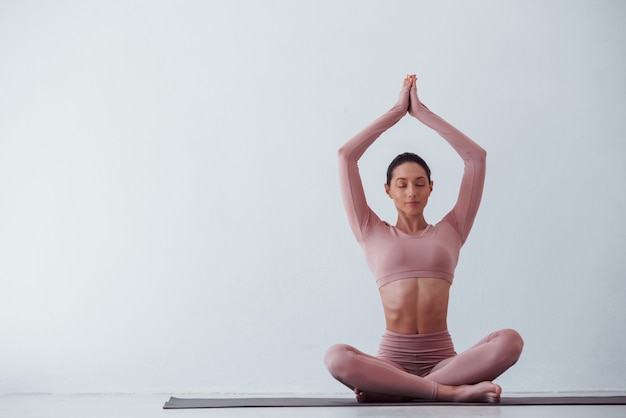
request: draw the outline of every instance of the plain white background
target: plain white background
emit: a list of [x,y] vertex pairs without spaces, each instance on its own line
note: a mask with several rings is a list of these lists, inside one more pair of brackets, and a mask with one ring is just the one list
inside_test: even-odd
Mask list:
[[[513,326],[527,341],[521,361],[497,381],[508,391],[626,391],[625,284],[623,262],[626,241],[624,183],[626,91],[626,7],[622,1],[221,1],[2,1],[0,7],[0,393],[177,392],[335,393],[345,390],[324,370],[322,358],[328,346],[342,341],[374,353],[384,326],[376,285],[345,219],[337,185],[336,149],[394,104],[405,73],[417,73],[420,98],[432,109],[488,150],[488,176],[481,209],[460,261],[452,291],[449,324],[457,349],[462,351],[493,330]],[[426,217],[433,224],[453,205],[463,166],[450,147],[434,133],[408,116],[380,139],[362,159],[361,170],[370,204],[386,220],[395,223],[395,212],[382,187],[387,164],[396,154],[409,150],[421,154],[432,166],[435,186]]]

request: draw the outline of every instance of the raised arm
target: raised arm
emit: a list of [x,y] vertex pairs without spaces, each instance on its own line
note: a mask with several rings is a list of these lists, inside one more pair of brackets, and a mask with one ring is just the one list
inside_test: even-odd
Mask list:
[[370,225],[379,218],[370,208],[367,203],[358,168],[358,161],[367,149],[381,134],[394,125],[407,113],[409,104],[410,78],[406,77],[398,101],[391,109],[360,132],[339,149],[338,155],[339,159],[339,176],[342,198],[350,226],[356,238],[360,242],[365,236]]
[[421,122],[434,130],[450,144],[464,161],[464,172],[457,201],[454,207],[446,216],[444,220],[451,223],[461,236],[464,243],[469,234],[479,207],[484,185],[486,165],[486,151],[468,137],[431,111],[419,100],[415,83],[415,76],[410,89],[410,102],[409,113]]

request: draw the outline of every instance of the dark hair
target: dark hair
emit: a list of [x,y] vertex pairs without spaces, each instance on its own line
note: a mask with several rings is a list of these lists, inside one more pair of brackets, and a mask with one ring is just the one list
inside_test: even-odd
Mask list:
[[417,163],[419,165],[425,170],[429,183],[431,182],[431,171],[424,159],[417,155],[409,152],[406,152],[395,157],[390,164],[387,171],[387,185],[390,185],[391,180],[393,172],[395,168],[402,164],[409,162]]

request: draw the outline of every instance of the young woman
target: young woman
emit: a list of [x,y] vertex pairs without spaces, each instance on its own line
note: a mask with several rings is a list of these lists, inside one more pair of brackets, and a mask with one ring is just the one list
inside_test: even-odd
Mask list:
[[[422,399],[463,402],[499,402],[501,393],[500,386],[490,382],[518,361],[524,343],[517,331],[506,329],[492,333],[461,354],[456,354],[447,326],[449,292],[461,248],[468,236],[480,203],[485,176],[486,152],[469,138],[429,110],[418,100],[415,75],[407,75],[397,104],[339,149],[339,167],[342,196],[351,229],[364,251],[369,266],[375,276],[384,310],[386,325],[377,356],[371,356],[345,344],[333,345],[325,355],[325,364],[334,377],[354,391],[359,402],[395,402]],[[465,167],[457,203],[436,225],[427,224],[423,212],[433,188],[429,166],[418,156],[411,153],[401,154],[393,160],[388,169],[385,191],[394,202],[398,215],[395,227],[383,221],[367,205],[357,165],[359,158],[380,135],[399,121],[407,112],[442,136],[456,151],[463,160]]]

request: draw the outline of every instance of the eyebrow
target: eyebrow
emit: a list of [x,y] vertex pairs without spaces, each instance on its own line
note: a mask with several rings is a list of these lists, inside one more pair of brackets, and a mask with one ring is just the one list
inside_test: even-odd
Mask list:
[[[419,176],[421,177],[416,177],[415,180],[426,179],[426,176]],[[395,180],[397,181],[402,180],[406,181],[407,179],[408,178],[400,177]]]

